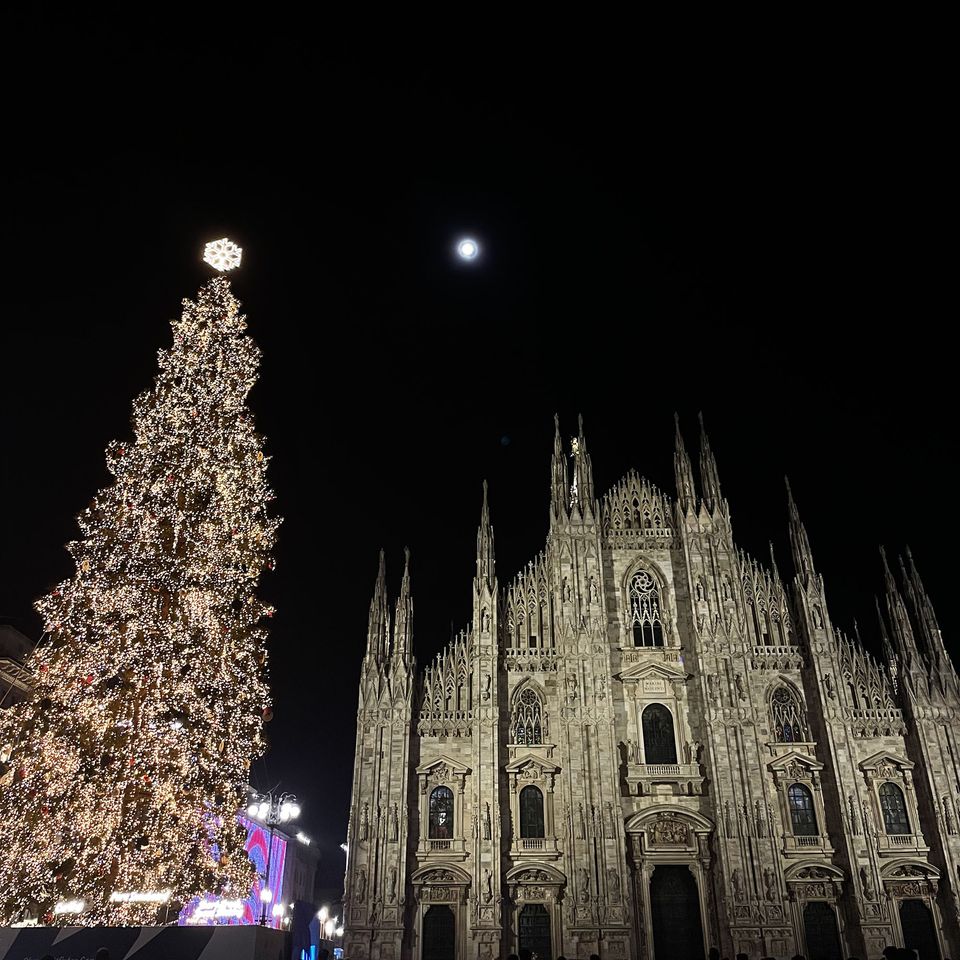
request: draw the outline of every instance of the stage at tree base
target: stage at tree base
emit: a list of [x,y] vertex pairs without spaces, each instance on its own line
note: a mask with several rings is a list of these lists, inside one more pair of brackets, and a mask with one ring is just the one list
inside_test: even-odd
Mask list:
[[0,928],[0,960],[37,960],[48,953],[58,960],[94,960],[97,949],[105,946],[114,960],[288,960],[290,953],[288,932],[256,926],[181,927],[177,926],[147,927],[62,927],[39,926],[22,928]]

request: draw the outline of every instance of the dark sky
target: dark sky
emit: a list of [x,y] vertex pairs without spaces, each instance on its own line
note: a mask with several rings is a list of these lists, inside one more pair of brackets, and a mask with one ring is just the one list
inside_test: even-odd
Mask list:
[[[386,547],[391,594],[398,588],[404,544],[412,549],[416,656],[426,662],[467,619],[482,479],[489,479],[501,583],[540,549],[546,532],[553,412],[569,435],[582,411],[599,491],[633,467],[672,493],[673,410],[696,447],[696,411],[704,410],[739,544],[764,559],[772,538],[784,573],[789,572],[783,475],[788,472],[826,581],[834,621],[874,639],[873,594],[882,586],[876,545],[912,549],[953,648],[957,615],[948,605],[954,476],[955,168],[938,55],[837,42],[757,58],[619,39],[497,40],[414,45],[303,24],[183,23],[98,16],[72,24],[24,23],[8,79],[5,284],[5,317],[1,332],[0,615],[39,637],[32,601],[71,570],[63,544],[76,535],[75,515],[108,480],[102,452],[109,439],[129,436],[130,400],[153,381],[157,349],[170,343],[169,321],[209,273],[199,258],[204,241],[228,235],[244,246],[244,264],[233,280],[265,359],[250,402],[268,442],[281,526],[276,569],[262,587],[279,612],[272,624],[273,748],[252,774],[262,788],[279,784],[303,798],[305,828],[319,839],[332,884],[340,879],[355,730],[357,680],[379,547]],[[452,243],[467,232],[483,243],[483,259],[467,267],[453,261]]]

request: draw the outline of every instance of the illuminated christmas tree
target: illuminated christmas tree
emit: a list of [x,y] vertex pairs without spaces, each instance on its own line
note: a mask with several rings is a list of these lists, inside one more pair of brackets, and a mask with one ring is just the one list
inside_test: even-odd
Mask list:
[[84,901],[81,923],[148,924],[204,891],[246,896],[253,874],[237,819],[250,762],[264,750],[263,721],[269,717],[264,618],[274,613],[254,596],[261,571],[274,566],[270,554],[279,520],[268,515],[267,460],[245,400],[257,377],[259,350],[249,337],[227,279],[218,276],[202,286],[196,304],[186,299],[181,319],[173,322],[173,347],[160,352],[156,384],[133,403],[133,441],[110,443],[106,463],[116,482],[102,490],[78,518],[83,538],[68,545],[77,572],[37,603],[50,636],[29,662],[36,681],[35,697],[17,710],[0,712],[0,851],[0,925],[30,915],[49,918],[62,901]]

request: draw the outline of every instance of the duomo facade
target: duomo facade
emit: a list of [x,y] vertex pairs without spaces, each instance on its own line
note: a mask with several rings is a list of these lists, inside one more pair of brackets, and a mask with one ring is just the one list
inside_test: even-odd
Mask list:
[[727,957],[877,958],[887,944],[914,946],[924,960],[960,955],[960,684],[913,560],[883,564],[887,590],[880,611],[885,655],[881,663],[831,622],[827,592],[792,495],[788,497],[792,577],[738,550],[713,454],[701,427],[699,486],[677,424],[674,500],[633,472],[597,499],[583,429],[565,450],[557,427],[553,456],[548,536],[544,550],[506,585],[498,581],[486,487],[478,535],[472,623],[423,668],[414,659],[409,568],[394,608],[388,606],[383,555],[371,608],[360,690],[345,896],[345,954],[353,960],[489,960],[526,947],[542,958],[701,958],[714,945]]

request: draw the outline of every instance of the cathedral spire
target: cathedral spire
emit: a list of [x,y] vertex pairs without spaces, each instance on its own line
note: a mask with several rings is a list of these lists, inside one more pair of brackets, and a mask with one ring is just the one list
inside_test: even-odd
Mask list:
[[771,570],[774,583],[780,583],[780,576],[777,564],[776,559],[773,541],[769,541],[769,548],[771,564]]
[[566,519],[568,510],[568,477],[559,424],[559,418],[556,413],[554,417],[555,430],[554,447],[551,462],[551,524]]
[[920,657],[908,613],[887,560],[885,549],[881,545],[880,552],[884,568],[887,610],[894,639],[903,656],[905,670],[910,671],[920,666]]
[[570,507],[572,513],[575,507],[584,518],[592,518],[594,496],[592,466],[584,435],[582,415],[578,415],[578,436],[571,440],[571,457],[573,461],[573,480],[570,491]]
[[381,662],[387,658],[388,636],[388,603],[386,587],[385,560],[385,553],[382,547],[379,556],[379,569],[370,606],[366,657]]
[[711,512],[721,509],[724,503],[720,488],[718,471],[716,461],[709,444],[709,439],[705,429],[703,415],[699,412],[698,417],[700,428],[700,462],[701,484],[704,501]]
[[[956,669],[945,647],[933,606],[914,563],[909,545],[906,550],[909,573],[905,567],[903,573],[907,593],[931,660],[931,666],[941,681],[956,674]],[[903,568],[902,557],[900,561]]]
[[491,523],[488,502],[488,488],[487,481],[483,480],[483,498],[480,523],[477,536],[477,582],[486,584],[492,591],[495,579],[495,568],[494,535]]
[[789,479],[785,477],[785,481],[788,499],[789,521],[789,535],[796,574],[803,579],[816,578],[816,573],[810,543],[805,527],[800,518],[798,509],[793,497]]
[[898,658],[891,642],[885,619],[880,604],[879,598],[875,596],[875,603],[878,620],[880,628],[882,648],[892,683],[895,691],[898,691]]
[[677,495],[680,508],[685,511],[696,511],[696,493],[691,462],[686,450],[680,428],[679,416],[675,411],[675,442],[674,465]]
[[412,628],[413,606],[410,585],[410,574],[409,570],[410,558],[409,548],[405,548],[405,564],[400,593],[397,602],[394,628],[393,657],[404,659],[408,656],[412,646]]

